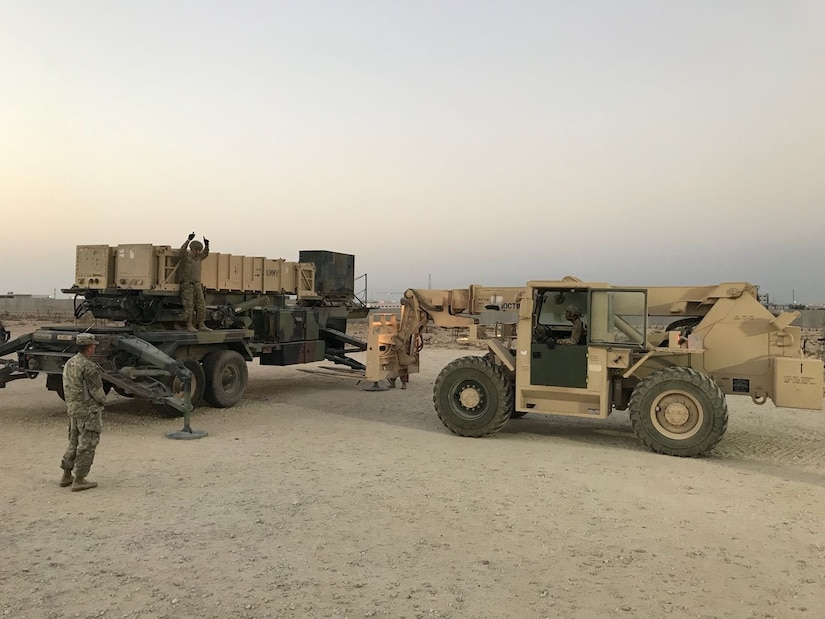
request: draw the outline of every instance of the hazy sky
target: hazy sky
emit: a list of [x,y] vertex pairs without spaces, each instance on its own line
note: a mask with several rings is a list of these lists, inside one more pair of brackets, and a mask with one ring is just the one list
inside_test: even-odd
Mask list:
[[825,3],[820,0],[568,1],[333,0],[327,1],[89,1],[5,0],[0,7],[0,291],[50,293],[73,282],[75,245],[132,243],[179,244],[192,229],[211,239],[213,251],[296,260],[300,249],[327,249],[356,254],[356,272],[367,273],[374,296],[416,287],[449,288],[478,284],[509,285],[573,274],[583,279],[642,285],[752,281],[777,300],[825,301]]

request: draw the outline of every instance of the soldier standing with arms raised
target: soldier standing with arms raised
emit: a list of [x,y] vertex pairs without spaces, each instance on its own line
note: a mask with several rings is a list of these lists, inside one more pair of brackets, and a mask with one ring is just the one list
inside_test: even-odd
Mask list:
[[[178,273],[180,284],[180,294],[182,299],[187,330],[192,332],[201,331],[212,331],[204,323],[206,310],[203,289],[201,281],[201,263],[209,254],[209,240],[204,237],[204,244],[194,240],[195,233],[191,232],[179,251]],[[193,313],[197,324],[197,329],[193,323]]]
[[85,479],[92,465],[102,429],[102,417],[106,396],[103,389],[101,368],[91,359],[95,352],[98,342],[92,334],[80,333],[76,337],[77,354],[68,360],[63,369],[63,384],[67,412],[70,418],[69,429],[69,445],[61,462],[63,477],[58,484],[62,487],[72,486],[72,491],[80,491],[97,487],[97,482]]

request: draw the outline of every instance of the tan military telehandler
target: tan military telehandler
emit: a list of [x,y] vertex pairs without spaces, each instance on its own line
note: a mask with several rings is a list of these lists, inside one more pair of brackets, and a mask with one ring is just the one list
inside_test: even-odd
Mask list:
[[[462,436],[480,437],[497,432],[509,419],[533,413],[602,418],[627,407],[634,432],[652,451],[677,456],[698,456],[711,450],[723,437],[728,423],[727,395],[750,396],[757,405],[771,399],[777,406],[821,410],[823,393],[823,361],[802,358],[800,329],[791,325],[798,312],[772,313],[757,300],[757,287],[747,283],[726,283],[703,287],[616,287],[567,277],[559,281],[533,281],[521,288],[490,288],[478,286],[453,290],[406,290],[400,320],[391,315],[376,315],[371,318],[368,344],[367,379],[406,379],[418,369],[423,330],[430,322],[439,327],[468,327],[470,340],[486,340],[490,348],[486,354],[459,358],[447,365],[436,379],[433,397],[436,411],[446,428]],[[585,330],[578,344],[562,345],[555,343],[569,337],[572,325],[564,316],[570,305],[579,308]]]

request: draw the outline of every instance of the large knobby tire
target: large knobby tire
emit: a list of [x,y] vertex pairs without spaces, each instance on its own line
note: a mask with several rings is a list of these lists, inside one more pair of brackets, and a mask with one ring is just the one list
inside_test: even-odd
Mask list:
[[[193,408],[202,405],[204,399],[205,379],[204,370],[200,363],[194,360],[183,360],[182,362],[192,375],[190,397]],[[184,414],[169,405],[164,404],[153,404],[153,408],[161,416],[169,418],[180,417]],[[171,377],[166,380],[168,385],[177,399],[183,400],[184,395],[181,381],[176,377]],[[125,394],[129,398],[129,394]]]
[[205,357],[203,364],[206,377],[206,389],[204,393],[204,400],[211,406],[218,408],[226,408],[234,406],[242,399],[248,382],[248,368],[245,360],[238,352],[230,350],[219,350],[211,353]]
[[[515,397],[513,397],[513,402],[511,411],[508,419],[516,419],[521,418],[528,414],[527,411],[515,411]],[[486,361],[493,364],[501,366],[501,362],[492,351],[489,351],[481,357]],[[512,384],[511,387],[514,391],[514,385],[515,377],[512,375],[506,375]]]
[[471,356],[458,359],[447,365],[440,373],[435,383],[433,397],[436,410],[441,421],[450,431],[461,436],[478,437],[489,435],[499,431],[509,418],[514,409],[514,384],[503,368],[482,357]]
[[726,430],[728,421],[728,411],[725,397],[719,386],[707,376],[689,368],[671,367],[653,373],[638,384],[631,395],[629,405],[632,427],[643,443],[655,452],[674,456],[691,457],[703,455],[712,449],[722,438]]

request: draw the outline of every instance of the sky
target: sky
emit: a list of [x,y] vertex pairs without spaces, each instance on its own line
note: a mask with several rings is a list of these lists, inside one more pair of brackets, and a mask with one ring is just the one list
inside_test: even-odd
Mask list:
[[191,230],[210,239],[212,251],[297,260],[300,249],[325,249],[355,254],[357,274],[367,273],[370,298],[394,299],[409,287],[519,286],[532,279],[558,279],[566,275],[619,285],[706,285],[727,281],[754,282],[776,302],[825,302],[825,3],[818,0],[696,0],[689,2],[582,0],[251,1],[179,0],[5,0],[0,9],[0,292],[50,294],[73,283],[76,245],[138,243],[178,246]]

